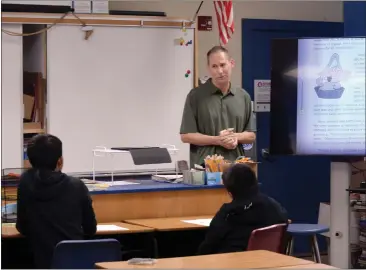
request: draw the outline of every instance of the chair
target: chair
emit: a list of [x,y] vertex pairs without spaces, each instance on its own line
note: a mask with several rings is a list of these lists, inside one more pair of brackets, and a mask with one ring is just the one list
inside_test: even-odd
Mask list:
[[98,239],[96,240],[72,240],[62,241],[55,247],[52,264],[52,269],[91,269],[95,268],[95,263],[102,262],[121,261],[121,245],[117,240],[113,239]]
[[294,240],[294,236],[299,235],[305,236],[309,236],[311,238],[312,252],[313,257],[315,262],[317,263],[321,263],[321,258],[317,240],[317,234],[319,234],[324,233],[329,231],[329,227],[327,226],[322,225],[318,224],[299,224],[293,223],[288,225],[287,231],[289,234],[289,241],[287,247],[286,254],[288,255],[292,255],[293,253]]
[[284,238],[287,226],[287,224],[277,224],[266,227],[257,229],[252,231],[250,238],[249,238],[247,250],[266,250],[278,253],[283,253],[284,242]]

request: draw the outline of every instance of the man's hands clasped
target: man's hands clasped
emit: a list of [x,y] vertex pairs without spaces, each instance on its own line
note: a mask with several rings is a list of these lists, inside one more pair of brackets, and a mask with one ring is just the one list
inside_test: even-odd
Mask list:
[[220,145],[225,148],[228,149],[234,149],[236,148],[238,144],[238,140],[236,134],[235,134],[233,129],[231,128],[232,129],[227,129],[220,131],[219,139],[220,141]]

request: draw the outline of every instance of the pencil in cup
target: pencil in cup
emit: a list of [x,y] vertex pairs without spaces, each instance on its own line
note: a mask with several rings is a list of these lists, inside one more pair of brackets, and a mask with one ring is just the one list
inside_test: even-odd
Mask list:
[[204,161],[205,161],[205,164],[206,172],[224,172],[230,166],[231,162],[229,162],[226,160],[221,156],[213,155],[215,156],[207,156]]
[[213,160],[209,159],[211,160],[206,160],[205,163],[205,167],[207,172],[219,172],[220,170],[220,164],[215,160]]

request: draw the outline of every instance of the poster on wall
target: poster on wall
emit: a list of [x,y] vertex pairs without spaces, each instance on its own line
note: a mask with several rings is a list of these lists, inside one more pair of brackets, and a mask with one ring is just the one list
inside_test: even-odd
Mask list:
[[270,112],[270,98],[271,84],[271,80],[254,80],[254,111],[257,112]]

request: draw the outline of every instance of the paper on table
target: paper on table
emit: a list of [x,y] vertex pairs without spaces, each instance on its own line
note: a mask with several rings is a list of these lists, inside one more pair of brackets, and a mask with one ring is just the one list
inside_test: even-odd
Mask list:
[[15,227],[16,224],[14,223],[2,223],[2,226],[7,227]]
[[107,184],[111,186],[129,185],[133,185],[140,184],[140,183],[131,182],[127,181],[112,181],[114,182],[110,181],[97,181],[100,183]]
[[166,175],[161,175],[155,174],[157,175],[153,175],[152,178],[152,179],[157,180],[161,179],[164,180],[174,180],[184,177],[180,174]]
[[129,230],[128,228],[124,228],[119,226],[113,225],[109,225],[103,224],[105,225],[97,225],[97,231],[114,231]]
[[182,220],[183,222],[199,225],[205,226],[209,226],[212,220],[213,219],[197,219],[193,220]]

